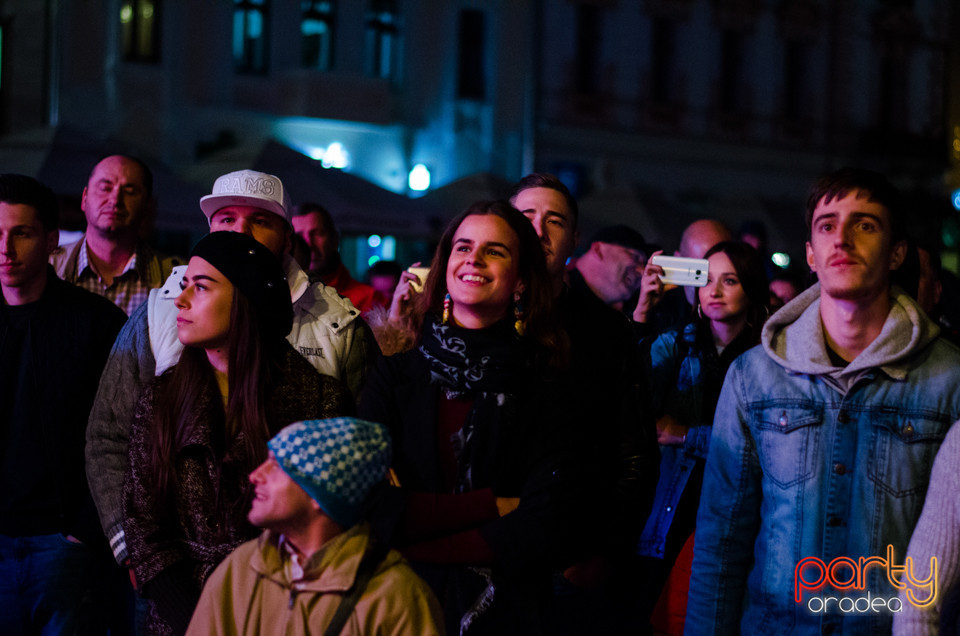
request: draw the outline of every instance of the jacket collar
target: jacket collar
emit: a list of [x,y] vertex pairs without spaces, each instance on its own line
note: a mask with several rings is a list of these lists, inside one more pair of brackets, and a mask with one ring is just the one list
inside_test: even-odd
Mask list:
[[913,300],[898,287],[892,287],[890,311],[879,335],[860,355],[845,367],[837,368],[830,362],[820,317],[820,286],[816,283],[774,314],[763,327],[761,342],[767,354],[775,361],[789,371],[815,375],[826,375],[849,379],[877,367],[894,380],[904,380],[912,364],[913,355],[934,340],[939,335],[939,328],[925,316]]
[[359,565],[369,539],[369,527],[366,523],[355,525],[329,541],[302,564],[304,575],[302,579],[295,581],[289,580],[285,566],[290,556],[280,545],[281,535],[267,529],[258,538],[258,549],[251,560],[250,567],[259,574],[285,587],[291,587],[293,583],[297,583],[298,589],[317,592],[345,592],[350,589],[356,578]]

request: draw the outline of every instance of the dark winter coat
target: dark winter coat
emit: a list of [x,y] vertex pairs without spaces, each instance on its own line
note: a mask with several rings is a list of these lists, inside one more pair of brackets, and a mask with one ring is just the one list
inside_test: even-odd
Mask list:
[[[223,421],[221,396],[212,386],[193,409],[195,415],[188,440],[176,453],[176,473],[175,510],[160,512],[148,469],[148,436],[156,420],[157,402],[172,375],[168,373],[155,380],[141,396],[131,434],[128,469],[124,487],[124,526],[131,563],[138,585],[143,592],[162,606],[151,612],[151,630],[162,634],[167,630],[160,617],[169,620],[172,605],[178,607],[177,616],[188,621],[205,579],[222,560],[241,543],[257,536],[258,532],[246,519],[253,491],[248,476],[251,465],[240,436],[226,442],[216,423]],[[279,379],[269,392],[266,413],[270,437],[294,421],[346,415],[353,411],[353,402],[343,384],[332,377],[320,374],[285,342],[285,351]]]

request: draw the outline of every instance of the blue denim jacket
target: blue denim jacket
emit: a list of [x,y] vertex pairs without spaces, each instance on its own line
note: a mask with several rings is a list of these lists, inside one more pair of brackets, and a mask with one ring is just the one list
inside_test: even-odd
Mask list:
[[637,554],[663,559],[667,535],[673,521],[677,506],[696,463],[705,459],[709,448],[712,420],[712,413],[703,415],[703,353],[694,348],[696,326],[691,323],[686,326],[682,332],[670,331],[659,336],[650,343],[648,379],[645,383],[648,397],[648,409],[657,416],[667,413],[674,416],[680,423],[689,427],[683,446],[660,446],[661,459],[659,479],[652,509],[638,544]]
[[[960,351],[936,336],[937,330],[906,296],[898,293],[880,337],[844,369],[830,371],[819,318],[819,289],[815,286],[773,316],[764,330],[764,342],[735,361],[728,373],[716,412],[699,513],[686,626],[686,634],[730,633],[795,634],[828,633],[859,634],[889,633],[893,614],[888,611],[843,612],[835,599],[824,614],[817,599],[850,597],[847,607],[860,597],[891,599],[897,595],[882,567],[867,567],[864,589],[839,590],[829,584],[821,590],[802,589],[801,603],[795,600],[795,569],[802,559],[815,556],[827,564],[839,557],[887,557],[887,545],[893,545],[895,564],[902,565],[907,545],[922,508],[934,457],[950,425],[960,417]],[[851,569],[842,567],[835,578],[849,577]],[[818,572],[807,569],[803,578],[814,581]]]

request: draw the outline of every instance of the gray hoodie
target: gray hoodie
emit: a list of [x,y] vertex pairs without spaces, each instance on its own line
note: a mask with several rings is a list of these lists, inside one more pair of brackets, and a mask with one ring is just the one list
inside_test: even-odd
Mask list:
[[895,380],[905,380],[911,356],[932,342],[939,334],[939,327],[924,314],[915,301],[898,287],[891,288],[891,308],[879,336],[858,356],[845,367],[834,366],[829,357],[820,315],[820,286],[816,283],[775,313],[764,325],[761,337],[762,347],[772,359],[790,372],[825,376],[842,394],[864,372],[878,368]]

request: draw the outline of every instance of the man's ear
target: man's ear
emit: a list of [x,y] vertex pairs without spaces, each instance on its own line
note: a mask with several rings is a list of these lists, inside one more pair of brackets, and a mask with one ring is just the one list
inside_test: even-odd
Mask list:
[[901,240],[894,244],[891,251],[890,270],[893,271],[899,268],[903,263],[905,259],[907,250],[907,243],[905,240]]
[[604,258],[604,248],[603,244],[598,241],[591,244],[588,249],[589,252],[593,252],[598,259],[603,260]]
[[806,256],[806,261],[812,272],[816,273],[816,268],[812,246],[808,240],[805,244]]
[[518,280],[516,285],[515,288],[514,293],[522,295],[525,291],[526,287],[523,281],[522,280]]

